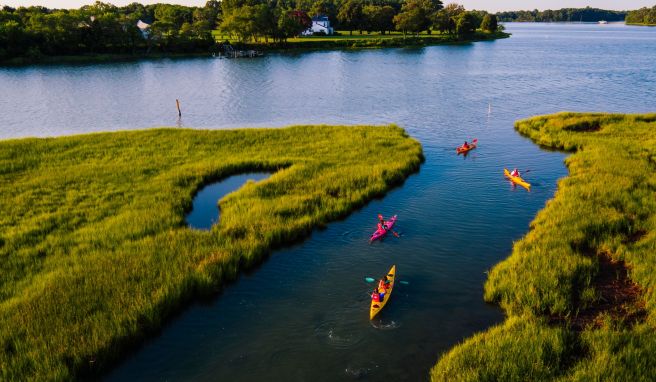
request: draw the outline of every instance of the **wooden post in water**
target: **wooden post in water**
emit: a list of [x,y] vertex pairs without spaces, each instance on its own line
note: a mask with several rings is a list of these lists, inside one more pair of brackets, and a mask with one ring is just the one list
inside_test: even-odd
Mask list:
[[180,103],[178,99],[176,99],[176,103],[179,116],[180,118],[181,116],[181,114]]

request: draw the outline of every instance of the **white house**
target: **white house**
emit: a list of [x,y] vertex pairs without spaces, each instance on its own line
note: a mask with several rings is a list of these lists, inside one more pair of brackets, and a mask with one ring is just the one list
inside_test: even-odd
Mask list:
[[142,21],[143,20],[138,20],[137,25],[136,23],[137,28],[141,31],[142,35],[142,36],[145,40],[148,36],[150,32],[150,27],[151,25]]
[[327,16],[316,16],[312,18],[312,26],[308,29],[302,32],[302,35],[307,36],[315,34],[313,33],[322,32],[327,35],[331,35],[334,33],[334,29],[330,26],[330,22]]

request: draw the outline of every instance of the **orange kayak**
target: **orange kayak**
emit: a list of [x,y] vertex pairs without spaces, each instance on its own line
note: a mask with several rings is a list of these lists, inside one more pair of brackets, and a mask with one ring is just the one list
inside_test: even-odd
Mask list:
[[457,155],[458,154],[465,153],[477,147],[477,140],[474,140],[473,142],[466,147],[460,146],[456,148]]

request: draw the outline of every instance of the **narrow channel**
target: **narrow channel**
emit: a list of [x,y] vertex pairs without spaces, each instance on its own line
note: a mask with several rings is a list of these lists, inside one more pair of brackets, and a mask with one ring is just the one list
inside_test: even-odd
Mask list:
[[265,179],[271,175],[270,173],[245,173],[247,174],[234,175],[217,182],[207,185],[199,190],[194,198],[192,209],[186,217],[187,224],[193,229],[208,230],[215,224],[219,222],[220,212],[218,205],[219,200],[228,194],[237,190],[249,180],[257,181]]

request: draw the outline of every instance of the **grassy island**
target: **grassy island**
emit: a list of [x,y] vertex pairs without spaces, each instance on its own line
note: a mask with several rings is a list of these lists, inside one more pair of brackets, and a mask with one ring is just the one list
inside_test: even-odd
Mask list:
[[443,356],[431,371],[432,381],[505,381],[548,380],[647,381],[656,376],[656,294],[654,290],[656,283],[656,115],[562,114],[537,117],[517,122],[515,129],[541,146],[574,152],[565,161],[571,175],[559,181],[557,192],[531,224],[529,233],[515,244],[511,256],[491,269],[485,288],[485,300],[500,304],[509,316],[504,323],[465,341]]
[[[418,169],[423,158],[420,144],[396,126],[298,126],[280,129],[204,130],[163,129],[95,134],[56,138],[0,141],[0,268],[0,380],[65,380],[96,375],[121,357],[122,352],[161,327],[166,318],[192,298],[217,291],[240,271],[261,261],[272,249],[308,236],[313,229],[340,218],[398,184]],[[208,232],[187,228],[184,215],[192,207],[192,198],[202,185],[247,171],[272,171],[272,177],[257,183],[251,182],[221,200],[221,223]],[[388,158],[384,163],[374,158]]]

